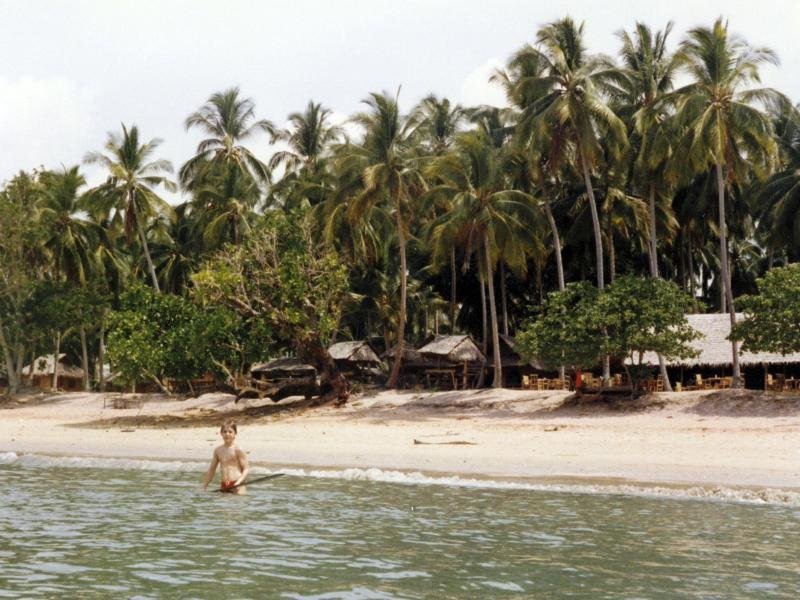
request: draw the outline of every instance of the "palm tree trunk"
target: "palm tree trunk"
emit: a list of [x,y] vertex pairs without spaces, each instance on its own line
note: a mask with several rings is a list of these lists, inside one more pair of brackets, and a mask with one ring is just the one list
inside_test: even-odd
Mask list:
[[154,267],[149,250],[143,226],[137,210],[135,202],[131,199],[131,204],[135,217],[137,230],[143,250],[153,286],[156,292],[160,293],[160,289]]
[[649,191],[649,228],[648,251],[651,277],[655,278],[659,277],[657,257],[657,243],[656,220],[656,207],[655,203],[656,195],[655,185],[651,183]]
[[494,375],[492,385],[493,389],[502,387],[502,368],[500,354],[498,323],[497,313],[493,281],[491,256],[488,233],[484,233],[483,241],[489,296],[489,310],[491,317]]
[[[657,243],[655,197],[655,185],[651,183],[649,191],[649,226],[648,249],[650,272],[652,279],[659,279],[657,259]],[[673,391],[667,370],[666,363],[663,354],[658,353],[659,367],[660,374],[664,383],[664,389],[669,392]]]
[[[736,324],[736,320],[728,258],[727,243],[727,234],[725,212],[725,203],[724,180],[722,166],[719,162],[716,166],[716,175],[718,190],[718,201],[720,248],[721,275],[732,331]],[[732,388],[741,388],[741,378],[738,351],[738,343],[733,339],[731,343],[732,351],[732,361],[733,373]]]
[[[544,205],[545,214],[551,229],[551,234],[553,238],[554,253],[556,262],[556,266],[559,291],[563,292],[565,289],[565,282],[562,259],[560,238],[557,226],[548,200],[545,198]],[[541,269],[537,269],[540,294],[540,299],[543,303],[544,297],[544,293],[541,283]],[[559,377],[562,382],[565,378],[565,365],[559,365]]]
[[79,329],[80,339],[81,342],[83,375],[84,391],[90,391],[89,365],[88,360],[87,340],[85,326],[81,325]]
[[406,307],[407,285],[406,271],[407,267],[406,260],[406,251],[402,217],[398,200],[395,204],[396,216],[396,224],[398,237],[400,256],[400,278],[401,286],[400,309],[397,327],[397,340],[395,358],[390,377],[387,383],[387,388],[395,388],[398,382],[403,355],[404,345],[404,336],[406,316]]
[[478,263],[480,290],[482,325],[481,348],[483,353],[486,354],[488,346],[487,308],[486,307],[486,285],[485,276]]
[[[104,326],[101,326],[99,334],[99,343],[98,354],[99,370],[98,383],[100,392],[105,391],[105,374],[104,370],[105,350],[105,331]],[[104,308],[103,322],[105,322],[106,315],[106,311]]]
[[[549,201],[545,198],[543,205],[546,217],[551,230],[551,234],[553,238],[554,255],[555,255],[559,291],[564,291],[565,287],[565,283],[563,265],[561,251],[561,245],[559,232],[551,209]],[[546,195],[546,191],[543,186],[543,191]]]
[[503,329],[504,335],[509,336],[507,303],[507,299],[506,280],[507,282],[506,272],[504,267],[504,263],[500,262],[499,276],[500,282],[501,300],[503,320]]
[[51,391],[56,392],[57,391],[58,379],[58,369],[60,349],[60,344],[61,338],[60,331],[57,331],[55,338],[55,351],[53,356],[54,368],[54,374],[53,372]]
[[580,158],[585,186],[589,200],[594,236],[596,260],[596,272],[598,289],[602,291],[605,283],[603,261],[602,235],[597,207],[587,162],[581,153]]
[[609,263],[609,282],[613,283],[616,274],[615,267],[615,252],[613,236],[613,222],[610,209],[607,218],[608,253]]
[[[582,152],[580,152],[580,160],[586,189],[589,200],[592,219],[595,242],[596,263],[598,288],[600,291],[604,290],[604,278],[603,255],[601,232],[599,218],[593,188],[591,182],[588,164]],[[606,355],[603,360],[603,376],[604,384],[607,385],[610,379],[610,358]],[[607,332],[603,331],[604,336],[607,336]]]
[[456,291],[457,280],[456,267],[455,247],[451,248],[450,263],[451,286],[450,297],[450,311],[449,315],[450,321],[450,333],[455,334],[455,322],[456,302],[457,298]]

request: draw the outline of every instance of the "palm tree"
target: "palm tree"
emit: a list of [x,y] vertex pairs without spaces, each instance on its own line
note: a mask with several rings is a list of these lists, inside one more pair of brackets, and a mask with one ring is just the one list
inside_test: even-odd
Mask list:
[[438,175],[444,183],[433,189],[431,193],[451,195],[453,209],[439,218],[433,226],[435,237],[448,232],[467,248],[467,254],[476,251],[479,257],[479,275],[488,286],[494,370],[493,387],[502,387],[502,368],[500,356],[498,319],[493,280],[494,265],[503,250],[511,257],[513,240],[519,239],[527,227],[530,220],[529,196],[516,190],[508,189],[501,156],[486,132],[480,129],[459,135],[456,140],[456,152],[442,157],[438,162]]
[[331,186],[327,163],[333,144],[339,140],[344,133],[341,127],[330,124],[331,111],[310,100],[304,112],[296,112],[289,115],[290,127],[275,131],[271,141],[283,143],[287,149],[276,152],[269,161],[269,167],[273,170],[283,167],[284,173],[280,180],[271,187],[267,203],[271,205],[279,203],[286,211],[301,206],[314,206],[323,201]]
[[629,123],[629,134],[635,153],[633,164],[633,179],[646,191],[649,211],[648,236],[648,254],[651,277],[659,277],[657,247],[657,198],[666,199],[665,173],[673,153],[675,134],[669,111],[673,98],[670,93],[681,61],[680,55],[669,53],[666,43],[673,25],[670,21],[663,31],[654,32],[646,25],[638,22],[632,35],[625,31],[618,32],[622,45],[620,53],[623,66],[619,69],[615,95],[620,105],[618,113]]
[[38,203],[40,219],[44,227],[45,238],[41,241],[52,257],[54,270],[53,277],[56,281],[61,281],[63,275],[67,280],[77,283],[85,283],[92,270],[93,249],[101,233],[99,226],[83,216],[79,189],[87,183],[84,176],[80,174],[78,165],[60,172],[45,171],[41,174],[42,198]]
[[771,257],[776,251],[785,253],[790,261],[800,260],[800,106],[782,105],[775,108],[774,122],[782,160],[779,168],[758,191],[756,196],[759,218],[759,226],[763,228]]
[[208,137],[198,144],[196,155],[181,167],[179,174],[180,181],[188,189],[193,189],[203,184],[207,176],[214,170],[224,165],[233,165],[239,170],[249,175],[259,184],[268,182],[270,178],[270,169],[241,143],[248,138],[261,131],[271,134],[275,132],[274,124],[266,120],[255,120],[255,109],[253,101],[248,98],[241,98],[239,88],[234,87],[223,91],[212,94],[204,105],[186,119],[185,126],[187,130],[197,127]]
[[[718,203],[720,268],[722,284],[732,328],[736,322],[728,255],[725,192],[726,184],[744,179],[751,168],[765,172],[778,153],[768,116],[757,107],[755,103],[774,100],[778,93],[769,89],[748,87],[760,82],[759,67],[764,64],[777,64],[778,60],[774,52],[766,48],[753,48],[737,36],[729,35],[726,23],[720,17],[711,28],[700,27],[690,30],[687,38],[681,45],[682,56],[693,81],[677,91],[679,98],[677,118],[687,132],[686,155],[692,167],[699,172],[711,167],[715,170]],[[737,342],[732,340],[733,379],[735,388],[741,385]]]
[[371,110],[354,116],[354,122],[363,128],[365,133],[362,144],[350,146],[352,159],[360,166],[363,182],[363,189],[351,206],[351,212],[355,217],[368,213],[371,207],[378,203],[387,202],[394,218],[399,249],[400,273],[400,310],[397,326],[397,343],[394,362],[387,386],[392,388],[397,385],[402,361],[407,309],[407,270],[406,241],[408,237],[407,205],[412,196],[425,186],[416,167],[414,134],[417,123],[414,118],[401,115],[397,99],[385,92],[381,94],[373,93],[363,101]]
[[[78,165],[60,172],[45,171],[41,174],[42,198],[38,204],[40,218],[45,234],[42,243],[53,259],[53,279],[58,282],[62,282],[62,276],[66,281],[79,286],[84,286],[91,275],[98,270],[94,247],[104,238],[104,232],[97,224],[83,216],[79,189],[86,184],[85,178],[80,174]],[[81,322],[78,327],[80,336],[85,390],[90,390],[87,340],[85,324]],[[63,331],[58,331],[54,357],[57,365],[58,349]],[[57,387],[57,372],[54,372],[53,389]]]
[[[432,94],[422,100],[416,110],[420,124],[418,129],[424,153],[431,157],[440,157],[450,149],[460,126],[461,121],[465,118],[467,112],[459,105],[454,105],[446,98],[439,98]],[[449,317],[451,334],[455,332],[455,316],[457,299],[456,246],[450,246],[449,251],[450,285]],[[433,207],[433,216],[436,216],[437,209],[446,211],[451,208],[447,205]]]
[[127,239],[132,240],[134,230],[138,235],[154,289],[160,291],[159,285],[145,233],[145,224],[154,216],[160,212],[170,213],[169,205],[153,191],[153,187],[162,186],[169,191],[177,190],[175,184],[162,174],[172,172],[171,162],[162,159],[150,161],[150,157],[162,141],[156,138],[140,145],[138,128],[134,124],[128,129],[123,123],[121,136],[110,133],[105,147],[106,153],[90,152],[84,158],[85,163],[102,165],[108,170],[109,176],[105,183],[89,191],[89,201],[99,212],[115,212],[115,218],[122,216]]
[[289,149],[276,152],[270,159],[269,166],[273,170],[283,165],[286,173],[292,173],[312,165],[324,157],[331,144],[337,141],[343,133],[341,127],[328,124],[332,111],[310,100],[304,112],[296,112],[289,115],[290,128],[276,130],[273,134],[273,142],[278,141],[287,145]]
[[606,58],[587,56],[583,41],[583,23],[579,27],[568,17],[542,27],[537,34],[538,48],[527,46],[517,53],[516,62],[527,61],[537,68],[519,82],[521,96],[530,100],[520,117],[520,127],[527,132],[540,132],[549,142],[551,149],[563,148],[566,143],[574,147],[575,164],[582,177],[590,205],[595,245],[596,273],[598,288],[604,289],[602,236],[598,211],[590,173],[603,157],[605,147],[608,159],[618,159],[628,143],[624,124],[605,102],[600,89],[612,71]]

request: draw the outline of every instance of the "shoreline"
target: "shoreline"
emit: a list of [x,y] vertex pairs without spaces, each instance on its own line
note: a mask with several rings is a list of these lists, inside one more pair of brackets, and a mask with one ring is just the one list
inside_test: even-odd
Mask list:
[[178,400],[157,396],[141,397],[141,407],[110,409],[108,399],[131,396],[75,393],[35,397],[0,411],[1,452],[53,456],[180,461],[197,461],[199,474],[219,439],[216,426],[223,416],[240,416],[239,442],[257,467],[338,471],[350,469],[410,474],[419,473],[432,479],[449,477],[536,485],[688,488],[800,491],[800,397],[765,397],[757,392],[659,394],[615,406],[573,403],[568,393],[512,390],[469,390],[461,392],[384,392],[356,397],[343,408],[305,408],[294,400],[234,405],[230,396],[211,393],[196,399]]

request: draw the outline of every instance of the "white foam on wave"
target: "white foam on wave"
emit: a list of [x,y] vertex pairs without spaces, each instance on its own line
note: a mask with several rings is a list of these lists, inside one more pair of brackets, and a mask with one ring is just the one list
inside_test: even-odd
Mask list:
[[[278,471],[290,476],[353,481],[365,481],[414,485],[434,485],[483,489],[539,491],[544,492],[598,495],[619,495],[661,499],[690,500],[705,500],[756,505],[772,505],[800,507],[800,491],[771,488],[750,489],[713,486],[670,487],[640,484],[545,483],[472,478],[454,475],[450,476],[429,475],[419,472],[407,472],[373,468],[319,469],[285,468]],[[169,461],[142,459],[54,456],[34,454],[19,454],[12,452],[0,452],[0,465],[16,465],[28,467],[51,467],[140,470],[162,472],[197,472],[205,469],[206,461]],[[254,476],[272,474],[279,470],[256,466],[250,470]]]

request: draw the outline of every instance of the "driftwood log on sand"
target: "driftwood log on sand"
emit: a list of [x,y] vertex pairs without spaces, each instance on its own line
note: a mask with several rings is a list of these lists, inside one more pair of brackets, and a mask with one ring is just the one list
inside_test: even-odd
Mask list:
[[304,396],[307,400],[319,394],[320,391],[315,377],[305,377],[301,378],[293,378],[272,382],[259,383],[253,386],[248,386],[235,390],[236,398],[235,403],[244,398],[257,398],[259,399],[268,398],[274,402],[278,402],[283,399],[290,396]]

